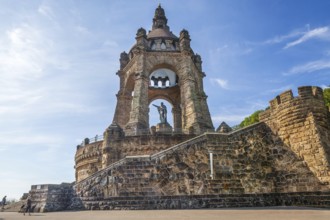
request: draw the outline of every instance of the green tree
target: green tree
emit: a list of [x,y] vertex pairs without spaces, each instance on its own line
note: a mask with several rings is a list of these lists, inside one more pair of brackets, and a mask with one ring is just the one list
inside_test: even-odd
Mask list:
[[325,101],[326,106],[330,107],[330,88],[327,88],[323,90],[324,101]]
[[239,127],[242,128],[255,123],[259,122],[259,113],[265,111],[263,110],[258,110],[256,111],[249,116],[244,119],[240,124]]

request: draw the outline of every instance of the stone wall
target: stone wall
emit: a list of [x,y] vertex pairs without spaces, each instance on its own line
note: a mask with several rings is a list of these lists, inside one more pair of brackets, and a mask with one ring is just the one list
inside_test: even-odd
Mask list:
[[76,184],[74,188],[83,201],[102,201],[106,199],[123,198],[134,196],[185,196],[202,195],[207,196],[223,194],[234,195],[250,194],[306,192],[323,191],[329,191],[329,187],[320,181],[309,168],[303,159],[297,156],[277,135],[273,134],[265,123],[260,123],[228,134],[208,133],[189,140],[150,156],[127,157],[94,174],[90,177]]
[[281,94],[274,99],[270,101],[270,109],[267,110],[259,115],[260,121],[265,122],[280,139],[287,146],[294,152],[296,156],[303,160],[309,168],[319,180],[325,183],[330,183],[330,171],[329,167],[330,163],[330,121],[329,112],[324,103],[322,89],[317,87],[306,86],[298,88],[298,97],[294,97],[291,90],[285,92]]
[[103,157],[106,157],[103,162],[107,166],[127,156],[151,155],[169,148],[193,137],[195,136],[193,135],[177,134],[157,134],[153,135],[149,135],[129,136],[124,138],[105,140],[107,141],[103,147]]
[[31,197],[32,206],[35,206],[34,211],[39,212],[57,211],[66,210],[72,203],[72,199],[75,193],[72,187],[72,184],[68,183],[64,183],[60,184],[48,184],[36,185],[32,185],[29,193]]
[[287,206],[300,206],[307,207],[330,208],[330,192],[304,192],[302,193],[284,193],[250,194],[226,194],[204,195],[192,195],[170,196],[156,196],[144,197],[140,196],[122,197],[113,197],[99,200],[95,200],[92,198],[84,198],[83,201],[87,210],[113,210],[127,209],[132,210],[161,209],[189,209],[212,208],[224,208],[247,207]]
[[[144,135],[123,137],[113,138],[114,134],[110,135],[105,135],[106,138],[102,141],[95,142],[84,146],[79,146],[76,152],[75,159],[76,181],[78,182],[84,179],[105,167],[127,156],[146,155],[151,155],[157,152],[159,152],[184,141],[193,137],[195,135],[173,134],[166,134]],[[110,138],[106,137],[110,136]]]
[[79,146],[78,144],[77,150],[75,156],[75,171],[76,181],[79,181],[91,175],[102,168],[102,147],[103,141],[99,141],[89,144],[84,145],[86,146]]
[[[199,136],[154,134],[124,137],[120,127],[112,125],[104,141],[101,150],[99,145],[87,146],[90,157],[84,157],[83,148],[79,149],[80,163],[84,161],[88,164],[89,158],[99,158],[101,151],[103,167],[78,181],[74,188],[77,194],[76,201],[82,201],[86,209],[103,209],[135,207],[147,209],[154,208],[183,208],[220,207],[235,206],[232,202],[236,201],[238,206],[246,206],[272,204],[309,204],[297,195],[309,195],[314,192],[325,194],[330,191],[329,183],[330,177],[329,167],[330,147],[330,114],[324,103],[321,89],[316,87],[299,87],[298,92],[299,96],[294,98],[291,90],[283,93],[270,102],[270,109],[260,114],[261,122],[242,129],[227,133],[205,133]],[[320,204],[316,201],[317,194],[313,195],[311,204]],[[229,198],[230,202],[219,198],[219,195]],[[268,203],[262,200],[266,197],[272,201]],[[185,201],[179,202],[178,197]]]

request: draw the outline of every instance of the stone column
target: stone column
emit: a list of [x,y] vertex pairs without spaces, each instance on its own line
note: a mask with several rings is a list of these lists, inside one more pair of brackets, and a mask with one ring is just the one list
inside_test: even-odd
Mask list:
[[117,97],[117,103],[114,117],[113,121],[114,121],[121,127],[125,127],[125,126],[128,122],[129,117],[128,116],[130,113],[131,112],[132,98],[131,94],[123,94],[120,92],[116,95]]
[[181,117],[182,119],[182,113],[180,107],[181,106],[174,106],[172,109],[173,120],[174,124],[173,126],[174,128],[174,132],[181,132],[182,130],[182,122]]
[[195,89],[195,83],[192,79],[186,78],[181,81],[181,90],[182,110],[182,127],[184,131],[192,130],[193,129],[196,133],[200,133],[200,129],[198,124],[197,122],[197,118],[196,105],[195,107],[196,101],[195,97],[196,93],[194,87]]
[[134,94],[132,102],[132,104],[129,121],[125,128],[125,133],[128,135],[135,135],[142,134],[148,132],[149,125],[148,118],[148,87],[149,79],[146,75],[145,73],[141,72],[135,74],[136,78],[135,81]]

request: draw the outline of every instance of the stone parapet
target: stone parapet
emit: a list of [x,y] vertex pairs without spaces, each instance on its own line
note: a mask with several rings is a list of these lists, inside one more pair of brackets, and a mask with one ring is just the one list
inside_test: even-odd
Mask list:
[[265,122],[295,154],[305,162],[309,168],[323,183],[330,183],[330,172],[329,167],[330,163],[330,121],[329,112],[324,102],[322,89],[318,87],[306,86],[298,88],[298,97],[293,97],[291,89],[281,94],[274,99],[270,101],[270,108],[267,110],[259,114],[260,121]]

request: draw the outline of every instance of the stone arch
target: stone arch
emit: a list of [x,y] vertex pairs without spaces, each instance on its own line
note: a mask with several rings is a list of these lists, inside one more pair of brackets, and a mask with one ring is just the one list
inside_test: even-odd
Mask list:
[[154,101],[158,99],[163,99],[167,101],[167,102],[171,104],[171,107],[174,107],[175,104],[173,99],[171,97],[164,95],[156,95],[158,96],[154,96],[154,97],[149,99],[148,101],[149,101],[148,105],[149,105]]
[[[202,133],[207,130],[212,130],[213,127],[203,89],[202,83],[203,73],[198,70],[191,59],[183,54],[174,52],[147,52],[136,55],[135,59],[131,60],[132,64],[127,66],[120,72],[124,82],[121,87],[121,91],[127,92],[133,89],[137,93],[130,97],[129,101],[127,96],[121,98],[116,110],[115,120],[119,125],[124,127],[125,135],[138,135],[149,129],[149,103],[157,97],[161,97],[173,104],[172,108],[172,112],[174,129],[189,134],[188,129],[193,126],[196,134]],[[158,69],[167,69],[173,71],[175,75],[175,84],[173,87],[164,85],[154,88],[151,87],[151,74]],[[161,77],[154,82],[162,82],[168,80]]]
[[[149,86],[148,91],[148,106],[153,101],[157,99],[163,99],[171,103],[171,111],[167,112],[171,112],[173,120],[173,125],[174,131],[182,131],[182,121],[181,100],[181,89],[179,85],[179,74],[180,76],[179,69],[179,58],[171,57],[155,56],[151,56],[146,60],[145,71],[149,81],[150,79],[150,75],[155,71],[159,69],[167,69],[171,71],[175,74],[175,80],[176,84],[172,87],[160,88],[154,88]],[[148,84],[150,85],[150,80]]]
[[177,79],[178,77],[176,73],[171,70],[167,68],[157,68],[159,69],[155,69],[150,75],[149,73],[149,87],[158,88],[164,89],[164,88],[176,86],[178,81]]
[[145,64],[145,72],[146,72],[148,76],[154,71],[157,69],[164,68],[169,69],[175,73],[179,76],[179,68],[178,68],[180,64],[179,59],[181,58],[177,57],[169,57],[162,55],[164,56],[159,56],[151,55],[153,56],[149,56]]

